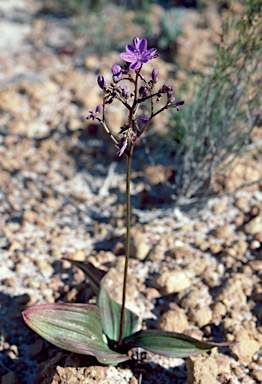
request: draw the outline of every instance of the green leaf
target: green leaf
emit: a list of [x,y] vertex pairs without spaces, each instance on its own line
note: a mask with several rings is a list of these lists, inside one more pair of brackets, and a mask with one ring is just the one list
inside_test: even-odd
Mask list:
[[[119,338],[119,334],[121,313],[121,305],[111,298],[104,286],[105,282],[105,279],[103,279],[100,284],[100,288],[97,300],[97,304],[100,310],[101,317],[102,321],[103,330],[107,337],[112,341],[117,342]],[[123,338],[128,336],[136,332],[139,328],[139,319],[137,315],[125,307],[124,318]]]
[[99,310],[96,306],[87,304],[51,303],[53,304],[45,304],[35,305],[28,308],[23,312],[23,317],[27,325],[46,340],[58,347],[76,353],[95,356],[100,363],[113,365],[128,360],[128,356],[119,354],[109,349],[108,345],[104,342],[103,337],[102,327]]
[[73,265],[79,268],[84,272],[88,279],[92,290],[97,295],[99,290],[99,286],[100,282],[107,272],[95,267],[94,265],[87,261],[83,262],[72,260],[65,258],[61,258],[64,260],[70,261]]
[[217,343],[212,342],[200,341],[189,336],[183,334],[156,330],[144,330],[136,333],[124,339],[123,342],[124,344],[128,344],[132,347],[140,347],[149,351],[155,353],[169,357],[174,358],[182,358],[198,354],[211,349],[217,346],[227,346],[232,344],[231,342]]

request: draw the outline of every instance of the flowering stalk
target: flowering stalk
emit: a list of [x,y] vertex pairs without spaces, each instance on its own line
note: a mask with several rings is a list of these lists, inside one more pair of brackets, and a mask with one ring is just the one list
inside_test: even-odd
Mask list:
[[[96,107],[96,111],[91,111],[87,119],[98,120],[114,142],[118,149],[117,154],[120,158],[123,154],[127,157],[126,174],[126,235],[125,258],[121,313],[119,328],[119,336],[117,344],[118,346],[122,345],[124,324],[127,278],[130,247],[130,223],[131,217],[130,194],[131,170],[131,165],[135,141],[145,132],[154,117],[164,111],[170,108],[175,108],[179,111],[180,106],[184,105],[184,101],[174,102],[173,88],[165,83],[157,92],[153,91],[158,81],[158,73],[156,69],[153,69],[151,79],[147,82],[141,71],[144,64],[158,56],[156,48],[147,49],[147,39],[133,38],[133,44],[126,45],[126,52],[120,53],[120,58],[127,63],[124,69],[115,63],[112,67],[112,78],[113,82],[108,87],[102,75],[99,75],[97,81],[99,86],[103,91],[103,103]],[[105,121],[105,107],[111,103],[116,99],[121,102],[127,109],[128,113],[127,123],[121,127],[119,133],[120,137],[119,141],[112,135]],[[151,113],[149,117],[144,115],[137,119],[137,115],[139,111],[140,104],[147,102],[148,100],[151,104]],[[166,99],[166,103],[156,111],[154,111],[154,103],[158,104],[163,98],[165,94]],[[129,90],[126,84],[121,84],[122,81],[130,82],[132,86],[133,90]],[[98,116],[102,111],[102,119]],[[139,127],[138,119],[140,123]]]
[[124,324],[125,318],[124,320],[124,315],[126,296],[127,277],[128,273],[128,265],[130,249],[130,240],[131,218],[131,211],[130,194],[131,172],[131,166],[134,144],[131,144],[129,152],[127,156],[126,173],[126,238],[125,257],[124,276],[122,294],[122,299],[121,314],[120,323],[119,336],[118,345],[122,345],[123,331]]

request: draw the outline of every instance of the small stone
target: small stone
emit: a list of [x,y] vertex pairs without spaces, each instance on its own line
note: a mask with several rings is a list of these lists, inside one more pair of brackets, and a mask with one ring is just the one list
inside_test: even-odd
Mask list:
[[162,245],[158,245],[154,247],[150,250],[150,251],[148,255],[148,260],[153,261],[160,261],[164,259],[165,255],[164,251],[164,247]]
[[248,264],[251,268],[253,271],[257,272],[262,271],[262,260],[251,260]]
[[229,373],[230,371],[230,358],[227,356],[223,354],[218,354],[215,358],[218,368],[218,375],[225,374]]
[[218,243],[215,243],[211,245],[210,248],[211,253],[216,255],[217,254],[221,253],[223,249],[222,245]]
[[261,384],[262,380],[262,369],[261,367],[256,369],[255,368],[252,372],[251,370],[251,377],[258,382],[260,382]]
[[151,248],[147,243],[146,240],[145,234],[138,232],[136,232],[131,243],[130,250],[130,255],[133,257],[138,259],[139,260],[144,260],[147,256]]
[[208,265],[208,262],[206,260],[202,259],[198,260],[195,260],[190,263],[187,265],[186,269],[190,271],[193,271],[195,275],[200,275],[204,272]]
[[214,357],[203,355],[199,356],[192,356],[188,358],[186,362],[188,371],[188,377],[187,384],[216,384],[216,381],[218,373],[218,368],[217,363]]
[[186,314],[181,310],[177,309],[179,310],[169,310],[162,315],[161,316],[158,323],[157,328],[161,330],[172,332],[176,332],[181,333],[185,331],[189,326]]
[[214,214],[218,214],[224,211],[225,211],[225,210],[227,207],[225,203],[221,202],[214,204],[213,209]]
[[160,297],[160,293],[157,289],[149,287],[145,289],[145,294],[148,301],[153,301],[155,299]]
[[248,198],[244,197],[240,197],[238,198],[237,198],[235,202],[235,206],[241,210],[242,212],[247,213],[249,210],[249,202]]
[[68,254],[68,258],[75,261],[86,261],[86,256],[84,251],[80,250],[79,250],[74,253],[72,253]]
[[83,129],[84,125],[82,121],[80,120],[82,119],[76,118],[71,118],[69,121],[68,126],[69,130],[73,131],[77,131],[78,130]]
[[238,240],[240,241],[236,241],[231,247],[225,249],[225,252],[227,255],[239,260],[242,260],[243,256],[245,256],[246,252],[248,248],[248,243],[244,240]]
[[257,216],[249,221],[244,227],[244,229],[247,234],[254,235],[262,232],[262,216]]
[[230,234],[231,230],[230,229],[230,224],[228,223],[225,224],[220,226],[217,226],[215,230],[215,234],[217,238],[222,239],[227,238]]
[[214,305],[212,313],[212,319],[215,324],[221,323],[220,322],[223,317],[227,312],[226,306],[221,302],[219,301]]
[[192,250],[190,250],[190,248],[186,246],[176,246],[174,247],[168,251],[166,255],[169,256],[174,259],[178,260],[183,259],[192,258]]
[[189,317],[195,324],[201,328],[202,327],[208,324],[209,324],[212,319],[212,312],[210,308],[208,307],[205,307],[197,309],[192,309],[189,313]]
[[255,324],[250,322],[241,326],[232,328],[232,332],[235,334],[235,339],[238,343],[234,345],[230,346],[231,351],[235,358],[242,364],[247,364],[251,362],[254,356],[259,350],[261,348],[262,340],[262,336],[256,329]]
[[46,275],[50,276],[54,273],[54,269],[53,268],[49,263],[48,261],[44,259],[39,259],[41,260],[36,260],[35,265],[36,263],[36,265],[42,273],[46,274]]
[[165,294],[167,294],[179,292],[186,289],[186,288],[190,287],[191,283],[190,279],[187,276],[183,271],[178,271],[174,270],[176,271],[167,271],[163,272],[155,281],[157,289],[158,288]]
[[259,248],[260,248],[261,244],[258,240],[252,240],[249,247],[251,250],[255,250]]

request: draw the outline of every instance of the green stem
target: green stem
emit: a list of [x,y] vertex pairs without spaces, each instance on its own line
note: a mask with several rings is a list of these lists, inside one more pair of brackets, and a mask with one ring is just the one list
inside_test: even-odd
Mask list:
[[126,174],[126,240],[125,255],[124,278],[123,283],[122,298],[121,315],[120,319],[119,338],[118,343],[119,347],[122,344],[124,324],[125,319],[124,318],[125,313],[126,289],[127,284],[128,266],[129,257],[130,249],[130,236],[131,218],[131,214],[130,193],[131,171],[131,164],[134,145],[135,144],[131,143],[129,152],[127,157]]

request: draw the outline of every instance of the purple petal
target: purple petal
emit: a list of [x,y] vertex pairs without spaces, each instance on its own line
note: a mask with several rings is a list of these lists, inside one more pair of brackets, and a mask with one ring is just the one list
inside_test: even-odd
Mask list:
[[153,57],[155,54],[157,50],[158,49],[152,48],[148,50],[145,52],[145,54],[148,58],[149,56],[149,59],[153,58]]
[[129,68],[132,70],[135,70],[141,67],[141,62],[139,61],[133,61]]
[[147,50],[147,40],[144,38],[139,41],[138,49],[142,54],[142,52],[146,52]]
[[138,51],[139,49],[139,43],[140,39],[137,37],[136,36],[133,40],[133,45]]
[[122,139],[121,142],[122,146],[118,149],[117,154],[119,157],[123,154],[127,146],[127,141],[124,139]]
[[122,60],[123,58],[123,60],[128,62],[132,62],[137,59],[136,58],[134,55],[135,54],[130,54],[125,52],[123,53],[122,53],[119,55]]
[[129,53],[133,54],[135,52],[136,48],[136,47],[130,44],[129,44],[124,48],[126,48],[126,52]]

